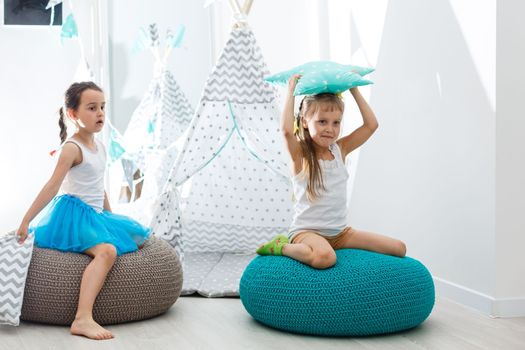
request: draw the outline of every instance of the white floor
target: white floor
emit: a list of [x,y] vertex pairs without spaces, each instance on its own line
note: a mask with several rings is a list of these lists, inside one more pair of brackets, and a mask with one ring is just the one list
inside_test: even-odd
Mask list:
[[145,349],[149,350],[158,349],[298,349],[302,350],[313,349],[420,349],[461,350],[476,349],[525,350],[525,318],[493,319],[445,299],[438,300],[430,317],[420,326],[412,330],[392,335],[354,338],[324,338],[286,333],[263,326],[252,319],[245,311],[239,299],[235,298],[210,299],[199,297],[181,297],[166,314],[150,320],[107,327],[116,334],[116,338],[108,341],[94,341],[69,335],[68,328],[28,323],[23,323],[18,327],[0,326],[0,350],[67,349]]

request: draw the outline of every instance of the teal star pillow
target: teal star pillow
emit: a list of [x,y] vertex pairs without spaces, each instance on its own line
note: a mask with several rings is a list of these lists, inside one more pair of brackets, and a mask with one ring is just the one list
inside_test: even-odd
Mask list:
[[374,82],[361,78],[375,70],[372,68],[362,67],[351,65],[346,65],[340,64],[330,61],[313,61],[280,73],[266,77],[265,81],[276,84],[285,85],[293,74],[300,74],[301,76],[294,91],[294,96],[299,95],[306,95],[324,93],[341,93],[351,88],[371,84]]

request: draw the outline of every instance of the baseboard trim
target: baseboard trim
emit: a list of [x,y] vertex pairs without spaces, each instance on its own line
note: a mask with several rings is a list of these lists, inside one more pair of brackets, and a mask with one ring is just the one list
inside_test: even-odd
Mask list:
[[503,298],[497,299],[491,296],[479,292],[461,285],[448,281],[438,277],[433,277],[436,289],[437,296],[444,297],[481,312],[491,317],[525,317],[525,297],[521,298]]
[[498,299],[494,300],[493,305],[492,312],[494,317],[525,317],[525,298],[506,298],[504,299]]

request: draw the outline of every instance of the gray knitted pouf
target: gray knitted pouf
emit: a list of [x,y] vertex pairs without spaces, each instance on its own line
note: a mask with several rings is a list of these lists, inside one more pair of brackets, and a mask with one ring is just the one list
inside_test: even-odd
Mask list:
[[[143,248],[133,253],[125,254],[119,257],[108,275],[104,285],[94,304],[93,314],[95,321],[103,325],[135,321],[150,318],[166,312],[175,302],[180,294],[182,286],[182,266],[175,251],[166,241],[152,236],[146,243]],[[68,325],[72,323],[76,312],[82,275],[91,258],[83,254],[65,253],[54,250],[35,247],[28,272],[21,315],[21,320],[61,325]]]

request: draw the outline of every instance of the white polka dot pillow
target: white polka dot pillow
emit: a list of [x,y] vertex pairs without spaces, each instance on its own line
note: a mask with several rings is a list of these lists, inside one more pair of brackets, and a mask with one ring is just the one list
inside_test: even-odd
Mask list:
[[295,88],[294,95],[307,95],[323,93],[341,93],[351,88],[371,84],[374,82],[362,78],[375,70],[372,68],[362,67],[351,65],[346,65],[340,64],[330,61],[313,61],[280,73],[269,76],[264,79],[268,82],[285,85],[293,74],[300,74],[301,76]]

